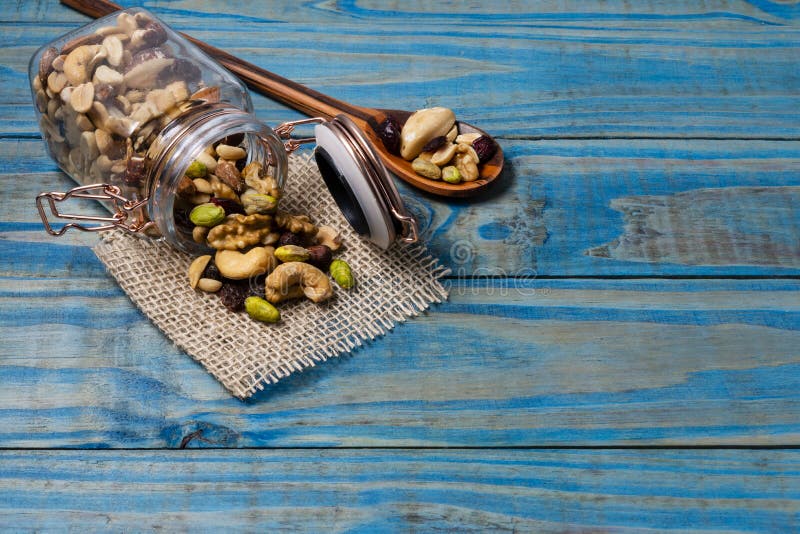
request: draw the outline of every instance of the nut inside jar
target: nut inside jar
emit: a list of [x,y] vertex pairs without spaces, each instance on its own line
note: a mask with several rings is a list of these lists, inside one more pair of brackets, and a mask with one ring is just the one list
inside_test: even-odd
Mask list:
[[[97,25],[70,35],[37,53],[38,63],[32,70],[31,83],[41,129],[49,151],[61,168],[81,184],[108,183],[118,187],[122,196],[132,200],[147,198],[152,184],[148,183],[149,151],[160,131],[198,102],[228,101],[249,105],[249,99],[240,83],[146,12],[131,10],[102,20]],[[149,216],[144,207],[135,214],[143,223]]]

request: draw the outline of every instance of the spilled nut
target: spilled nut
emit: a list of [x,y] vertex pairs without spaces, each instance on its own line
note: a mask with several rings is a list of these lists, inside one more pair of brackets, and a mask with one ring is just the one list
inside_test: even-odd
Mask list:
[[220,290],[222,286],[222,282],[219,280],[208,278],[200,278],[196,287],[202,291],[209,293],[214,293]]
[[211,255],[204,255],[196,258],[191,264],[188,270],[188,275],[191,289],[196,288],[203,274],[211,259]]
[[281,318],[279,310],[269,302],[260,297],[254,296],[249,296],[244,303],[245,309],[250,317],[261,322],[274,323],[278,322]]
[[323,225],[318,228],[315,238],[316,244],[326,246],[332,251],[337,251],[342,245],[342,238],[340,232],[336,229],[330,226],[325,226]]
[[309,251],[303,247],[294,245],[284,245],[277,248],[274,253],[275,257],[280,261],[284,263],[289,262],[302,262],[307,261],[310,257]]
[[329,269],[331,275],[339,286],[345,289],[351,289],[355,284],[354,278],[349,264],[345,261],[340,259],[336,259],[331,262]]
[[274,256],[274,247],[256,247],[245,253],[235,250],[218,250],[215,256],[215,263],[221,275],[227,278],[235,280],[241,280],[267,273],[273,270],[277,262]]
[[319,269],[307,263],[299,262],[289,262],[278,265],[266,279],[265,288],[266,299],[273,304],[298,296],[298,287],[302,290],[302,294],[317,304],[333,296],[333,289],[327,276]]

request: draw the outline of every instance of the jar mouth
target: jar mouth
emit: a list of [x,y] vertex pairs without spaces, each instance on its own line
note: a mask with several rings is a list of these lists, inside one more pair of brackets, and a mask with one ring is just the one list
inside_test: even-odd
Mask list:
[[203,150],[224,138],[241,134],[247,155],[247,163],[254,161],[262,162],[265,168],[270,168],[279,186],[283,187],[288,165],[286,153],[282,145],[270,127],[259,121],[252,115],[226,103],[193,102],[161,131],[151,145],[147,155],[147,177],[146,188],[149,193],[148,211],[167,242],[176,248],[189,253],[207,252],[210,247],[193,241],[187,214],[180,214],[177,199],[178,186],[189,166]]
[[390,175],[371,144],[353,121],[345,115],[339,115],[331,120],[319,123],[315,129],[317,144],[315,158],[322,177],[338,206],[354,230],[385,250],[399,239],[409,244],[418,240],[417,222],[407,211]]

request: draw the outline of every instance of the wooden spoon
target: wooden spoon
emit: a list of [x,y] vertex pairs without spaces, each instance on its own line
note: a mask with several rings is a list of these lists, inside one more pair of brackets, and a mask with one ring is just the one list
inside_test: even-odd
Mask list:
[[[497,151],[491,159],[480,166],[480,177],[475,181],[456,184],[427,179],[419,175],[412,169],[411,163],[388,152],[376,132],[379,125],[388,117],[392,117],[402,125],[413,112],[400,110],[378,109],[356,106],[338,100],[242,60],[224,51],[184,34],[180,34],[197,46],[243,80],[252,88],[310,116],[321,116],[329,119],[343,113],[349,116],[371,141],[387,168],[398,177],[413,186],[437,195],[452,197],[467,197],[479,193],[498,177],[502,169],[504,160],[502,149],[497,144]],[[105,16],[123,8],[117,4],[104,0],[60,0],[64,4],[94,18]],[[458,121],[459,133],[477,133],[489,135],[475,126]]]

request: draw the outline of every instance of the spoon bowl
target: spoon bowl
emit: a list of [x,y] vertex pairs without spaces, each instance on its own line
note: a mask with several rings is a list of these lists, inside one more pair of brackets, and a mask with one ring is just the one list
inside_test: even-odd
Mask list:
[[[477,180],[452,184],[439,180],[432,180],[419,175],[411,168],[411,163],[398,156],[391,153],[386,149],[377,133],[377,127],[388,117],[394,118],[401,126],[413,112],[403,110],[377,109],[369,111],[376,112],[362,129],[376,148],[384,164],[394,175],[413,186],[431,193],[443,196],[456,197],[467,197],[475,195],[484,189],[499,176],[503,166],[504,158],[502,150],[496,142],[497,150],[492,158],[479,166],[480,173]],[[456,122],[459,134],[476,133],[490,137],[486,132],[470,124],[460,121]]]
[[[490,160],[479,166],[479,177],[475,181],[452,184],[439,180],[432,180],[419,175],[413,169],[410,162],[390,153],[386,148],[377,133],[378,126],[390,115],[402,126],[413,112],[402,110],[379,109],[357,106],[335,99],[303,85],[261,68],[185,34],[180,34],[239,77],[251,88],[310,116],[317,116],[331,119],[340,114],[346,114],[374,145],[375,150],[389,171],[408,184],[433,194],[448,197],[469,197],[478,194],[498,178],[502,170],[504,159],[502,150],[496,142],[497,151]],[[105,0],[60,0],[66,5],[95,18],[105,16],[123,8],[119,5]],[[478,133],[489,136],[483,130],[462,121],[457,121],[459,133]]]

